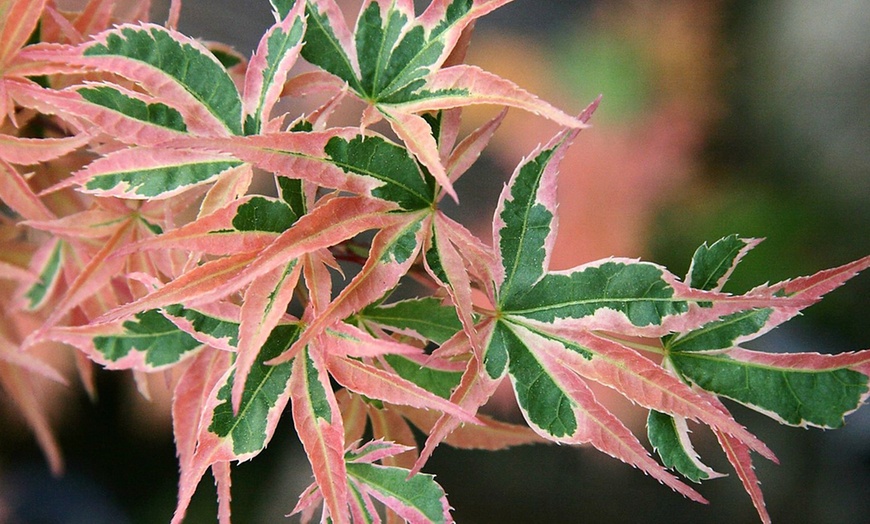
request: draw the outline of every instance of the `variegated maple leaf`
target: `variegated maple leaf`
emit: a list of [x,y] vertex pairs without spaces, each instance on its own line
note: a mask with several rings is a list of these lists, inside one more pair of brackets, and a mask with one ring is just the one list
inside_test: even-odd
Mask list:
[[[75,348],[82,380],[92,389],[91,361],[109,369],[132,370],[135,376],[176,369],[172,413],[181,474],[174,522],[181,522],[198,484],[209,468],[216,479],[220,522],[230,522],[231,463],[253,459],[267,446],[287,405],[315,478],[294,511],[329,522],[380,522],[383,503],[388,521],[451,522],[444,491],[421,468],[439,443],[486,450],[543,441],[593,445],[696,501],[704,497],[669,472],[669,468],[695,482],[720,476],[700,460],[689,439],[688,421],[710,427],[764,521],[769,522],[750,452],[775,460],[773,453],[733,418],[720,398],[736,401],[794,426],[836,427],[867,398],[870,351],[840,354],[768,354],[741,345],[788,320],[869,265],[870,257],[830,270],[733,295],[721,291],[736,264],[759,241],[732,236],[698,249],[685,282],[655,263],[613,257],[557,272],[548,268],[557,228],[556,184],[559,161],[598,103],[573,118],[508,81],[462,62],[474,21],[511,0],[434,0],[418,17],[410,0],[363,0],[352,29],[333,0],[272,0],[275,20],[248,61],[224,46],[202,43],[175,30],[181,2],[172,1],[166,27],[137,20],[114,20],[112,1],[92,0],[76,15],[39,0],[0,0],[0,99],[9,124],[0,135],[0,198],[11,212],[2,214],[3,243],[23,227],[34,239],[14,240],[0,259],[0,279],[15,290],[0,297],[6,317],[0,328],[0,382],[22,409],[56,470],[60,456],[32,394],[36,374],[63,380],[30,350],[57,341]],[[461,108],[478,103],[536,112],[566,129],[523,161],[500,194],[489,246],[439,209],[441,201],[481,153],[506,113],[460,139]],[[649,411],[648,436],[660,464],[620,419],[593,394],[590,381],[609,387]],[[509,380],[528,425],[506,424],[477,413],[504,380]],[[348,96],[364,102],[359,127],[330,127],[330,118]],[[327,96],[323,104],[291,119],[280,102],[316,92]],[[11,123],[47,122],[57,138],[24,138]],[[390,300],[410,279],[423,284],[432,296]],[[317,71],[290,75],[300,55]],[[429,436],[418,451],[413,426]],[[38,163],[47,165],[31,175],[20,168]],[[391,128],[379,133],[372,125],[384,118]],[[339,290],[334,280],[350,274]],[[62,158],[82,148],[82,157]]]
[[[721,287],[742,255],[758,242],[731,237],[696,252],[686,285],[661,266],[635,260],[612,258],[561,271],[546,271],[556,231],[555,193],[558,161],[576,131],[565,132],[531,155],[517,170],[502,194],[494,221],[494,241],[498,254],[492,297],[494,311],[484,312],[476,328],[485,348],[481,358],[473,360],[461,385],[453,393],[452,400],[469,408],[482,405],[494,391],[494,384],[508,375],[526,420],[542,437],[562,443],[589,444],[638,468],[691,499],[704,501],[698,493],[666,472],[616,416],[596,399],[586,381],[607,385],[635,403],[651,409],[650,437],[668,467],[674,467],[693,481],[718,475],[698,461],[688,442],[686,420],[707,424],[716,434],[757,507],[763,522],[768,519],[748,457],[751,450],[776,460],[767,447],[733,419],[716,397],[728,397],[790,424],[838,427],[846,414],[858,408],[868,395],[868,351],[832,356],[798,354],[774,355],[737,348],[738,342],[758,336],[791,317],[870,265],[870,257],[815,275],[758,288],[738,297],[721,292]],[[627,337],[665,336],[664,347],[648,346],[651,356],[665,354],[663,363],[643,354]],[[444,417],[441,431],[431,433],[416,472],[433,448],[456,424]],[[585,121],[595,105],[580,116]]]
[[508,81],[474,66],[453,62],[450,57],[464,54],[463,31],[470,31],[474,21],[512,0],[439,0],[432,2],[422,14],[416,17],[412,0],[367,0],[362,3],[355,27],[351,30],[334,0],[308,0],[305,7],[308,20],[302,57],[324,70],[298,77],[291,87],[299,93],[328,89],[338,92],[347,89],[370,106],[363,116],[363,126],[384,118],[413,154],[447,192],[457,198],[448,174],[438,154],[438,145],[421,113],[479,104],[493,104],[520,108],[538,114],[567,126],[582,126],[580,122]]

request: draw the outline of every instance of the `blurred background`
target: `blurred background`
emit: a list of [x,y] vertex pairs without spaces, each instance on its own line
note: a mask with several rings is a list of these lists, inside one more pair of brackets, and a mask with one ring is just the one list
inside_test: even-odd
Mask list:
[[[560,236],[553,259],[554,270],[612,255],[643,257],[684,275],[695,247],[731,233],[768,239],[740,265],[727,289],[734,292],[839,265],[870,253],[870,2],[861,0],[619,1],[517,0],[478,22],[467,61],[510,79],[570,113],[577,113],[599,94],[605,95],[589,129],[580,134],[562,165],[560,183]],[[0,409],[0,495],[6,506],[0,521],[28,523],[167,522],[175,505],[177,468],[160,377],[154,377],[152,403],[139,398],[128,374],[101,372],[98,379],[98,402],[92,403],[73,387],[56,416],[56,428],[68,463],[65,477],[52,479],[32,438],[12,413]],[[534,446],[493,453],[463,452],[442,446],[426,467],[446,489],[458,523],[600,522],[605,523],[757,523],[756,512],[735,475],[707,482],[697,488],[712,504],[695,505],[633,469],[590,448]],[[774,522],[865,523],[870,515],[870,407],[849,416],[845,429],[828,431],[787,428],[730,402],[736,418],[766,441],[782,461],[779,467],[756,457],[756,468]],[[233,469],[233,511],[236,522],[281,522],[312,477],[289,420],[282,422],[269,448],[257,459]],[[866,273],[750,347],[767,350],[832,352],[870,348],[866,318],[870,279]],[[485,157],[457,186],[463,206],[480,212],[474,217],[450,210],[486,239],[499,191],[520,159],[558,131],[549,122],[512,110]],[[184,1],[180,30],[195,37],[228,43],[247,56],[271,21],[268,2]],[[214,489],[209,479],[203,480],[186,522],[215,522]],[[693,437],[704,461],[719,472],[732,473],[709,431],[697,427]],[[496,108],[475,108],[464,115],[469,129],[495,115]],[[625,416],[644,442],[643,414],[625,405]],[[153,20],[164,22],[169,2],[154,2]]]

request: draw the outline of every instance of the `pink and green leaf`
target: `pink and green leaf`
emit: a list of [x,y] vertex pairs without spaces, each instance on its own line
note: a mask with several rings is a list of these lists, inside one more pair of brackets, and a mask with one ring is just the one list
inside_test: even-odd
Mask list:
[[462,375],[462,371],[448,367],[445,369],[436,367],[437,362],[429,362],[425,364],[412,357],[394,354],[384,356],[384,359],[398,376],[415,384],[445,399],[449,399],[453,390],[459,385]]
[[[786,424],[801,426],[841,427],[844,416],[858,408],[868,396],[870,385],[866,363],[870,357],[870,351],[832,356],[813,354],[773,354],[753,352],[739,348],[740,343],[757,337],[796,315],[802,308],[820,299],[822,295],[834,289],[870,265],[870,256],[849,264],[771,286],[762,286],[748,294],[783,295],[804,299],[800,306],[750,309],[721,317],[696,329],[663,339],[664,347],[669,362],[681,376],[704,389],[745,404]],[[690,273],[691,282],[713,288],[720,287],[733,266],[751,244],[734,237],[727,237],[707,249],[705,244],[696,253]]]
[[91,123],[107,135],[121,142],[138,146],[165,144],[187,135],[189,131],[186,121],[195,118],[190,114],[186,115],[178,109],[147,95],[125,89],[113,84],[89,84],[76,90],[77,98],[70,92],[49,93],[55,105],[65,111]]
[[392,331],[424,340],[432,341],[439,344],[443,343],[463,328],[457,316],[455,308],[443,305],[442,301],[432,297],[405,300],[388,304],[375,303],[365,308],[354,316],[363,325],[371,324],[386,328]]
[[[523,287],[524,293],[503,298],[502,307],[505,312],[537,321],[551,323],[561,319],[582,319],[586,317],[596,318],[596,314],[614,315],[628,321],[629,326],[661,326],[666,318],[682,315],[688,311],[688,302],[678,297],[666,278],[664,271],[657,265],[626,260],[612,259],[588,264],[570,271],[550,273],[542,277],[529,288]],[[607,329],[608,318],[602,318],[599,329]]]
[[[343,488],[347,488],[350,516],[355,523],[380,523],[381,519],[371,499],[379,500],[405,522],[453,523],[444,491],[435,481],[432,475],[416,473],[409,475],[409,469],[376,463],[378,461],[388,462],[394,456],[405,452],[412,448],[376,439],[358,448],[348,450],[344,455],[346,478]],[[292,514],[303,513],[303,521],[309,521],[307,517],[324,498],[320,485],[311,485],[302,495]],[[335,520],[329,511],[328,516]]]
[[745,340],[753,339],[772,328],[771,319],[775,312],[774,308],[763,308],[759,309],[751,309],[724,316],[717,320],[706,324],[697,329],[671,337],[664,337],[664,351],[676,353],[730,349]]
[[304,39],[306,43],[301,52],[302,56],[309,62],[334,75],[350,85],[356,91],[361,91],[361,86],[358,79],[359,73],[359,66],[353,48],[353,34],[348,27],[340,9],[334,0],[306,0],[306,14],[307,18],[306,31]]
[[703,502],[703,498],[695,491],[673,477],[654,461],[632,433],[623,424],[619,419],[596,400],[588,386],[578,375],[563,365],[549,352],[535,344],[533,339],[526,339],[531,334],[520,326],[509,326],[499,323],[495,329],[503,332],[502,339],[507,345],[506,350],[509,356],[509,373],[520,407],[531,426],[544,436],[556,441],[575,444],[590,443],[598,449],[633,466],[638,467],[654,478],[692,500]]
[[[92,104],[109,110],[124,116],[130,119],[178,133],[187,133],[188,131],[183,115],[176,109],[160,102],[146,102],[143,95],[111,84],[90,84],[75,90],[83,99]],[[125,140],[124,136],[118,136],[119,140]],[[137,144],[143,144],[137,140]]]
[[[344,457],[345,442],[342,418],[319,349],[315,347],[314,351],[303,350],[294,360],[292,364],[293,371],[290,383],[290,393],[293,399],[292,408],[295,427],[311,464],[316,483],[332,522],[341,523],[350,522],[347,472]],[[279,366],[285,367],[291,364],[281,364]]]
[[689,430],[685,419],[681,417],[676,417],[651,409],[647,421],[647,431],[650,442],[666,467],[676,470],[685,477],[696,483],[701,481],[723,476],[701,462],[689,439]]
[[709,246],[705,243],[697,249],[693,256],[686,280],[687,284],[697,289],[720,291],[736,266],[748,251],[760,243],[761,239],[743,239],[734,234],[719,240]]
[[399,204],[404,210],[411,211],[429,208],[435,202],[434,182],[432,178],[425,176],[416,162],[407,150],[380,137],[359,135],[348,141],[338,136],[329,140],[324,149],[329,161],[344,171],[377,179],[382,184],[371,191],[372,196]]
[[236,380],[232,392],[232,404],[234,409],[238,410],[244,390],[245,379],[256,359],[259,349],[286,314],[287,307],[293,296],[295,287],[299,279],[300,269],[295,259],[283,267],[278,268],[254,280],[246,290],[241,308],[241,316],[236,363]]
[[441,397],[390,371],[384,370],[353,359],[335,356],[330,359],[328,366],[331,374],[336,381],[351,391],[390,403],[425,409],[437,410],[457,418],[462,421],[474,424],[479,423],[473,414]]
[[[205,347],[204,350],[198,353],[181,376],[173,392],[172,407],[173,430],[181,471],[186,472],[190,470],[196,449],[199,432],[199,422],[212,389],[232,365],[232,353]],[[198,483],[199,478],[193,480]]]
[[441,160],[437,142],[432,135],[432,129],[428,121],[421,116],[406,112],[394,111],[382,106],[380,112],[390,124],[391,128],[404,143],[407,148],[440,186],[457,202],[458,198]]
[[549,330],[523,326],[527,345],[547,354],[550,359],[559,366],[570,370],[583,377],[613,388],[633,402],[655,410],[701,422],[732,435],[771,460],[775,459],[773,453],[757,438],[731,418],[723,416],[721,412],[674,375],[632,349],[620,343],[584,330]]
[[202,119],[219,123],[225,134],[242,135],[242,102],[234,83],[224,67],[210,52],[197,42],[177,32],[150,24],[125,25],[97,36],[94,43],[85,44],[82,51],[86,63],[101,69],[107,69],[144,84],[147,90],[150,86],[155,97],[186,92],[186,98],[196,100],[204,110],[200,115]]
[[193,150],[142,147],[122,150],[101,157],[73,175],[72,179],[63,185],[78,184],[81,191],[97,195],[131,199],[165,199],[194,187],[214,181],[220,174],[241,165],[240,161],[224,155]]
[[408,522],[448,523],[453,522],[444,490],[435,481],[433,475],[417,473],[409,478],[407,469],[353,461],[347,463],[347,473],[351,481],[365,493],[380,501]]
[[414,19],[413,5],[406,2],[390,2],[373,0],[363,3],[352,38],[335,4],[330,1],[309,1],[307,13],[309,21],[303,55],[308,61],[341,78],[362,98],[374,103],[394,103],[414,98],[426,93],[422,90],[426,78],[437,69],[450,52],[463,28],[482,13],[473,13],[471,2],[454,1],[449,8],[440,10],[440,20],[432,20],[435,10],[431,10],[425,27]]
[[138,314],[129,320],[103,324],[67,327],[55,327],[48,332],[47,337],[73,345],[95,361],[109,369],[129,369],[152,371],[170,367],[191,356],[204,344],[182,330],[158,310],[149,310]]
[[421,249],[424,232],[429,226],[429,216],[424,210],[413,213],[393,214],[389,216],[398,218],[397,223],[384,228],[374,236],[368,258],[360,271],[331,303],[312,320],[308,327],[290,351],[274,362],[281,362],[291,358],[305,345],[333,324],[356,313],[385,295],[389,291],[393,289],[415,261]]
[[[840,364],[835,360],[828,365],[800,366],[798,355],[790,354],[788,359],[763,358],[753,359],[740,359],[754,354],[744,352],[669,352],[669,359],[681,376],[706,390],[739,402],[789,425],[837,428],[843,425],[845,415],[857,409],[868,396],[868,374],[851,369],[854,365]],[[870,358],[870,350],[856,354],[865,362]]]
[[399,99],[388,106],[395,110],[405,112],[416,112],[440,110],[483,104],[513,107],[544,117],[566,127],[573,128],[585,128],[585,122],[569,115],[518,86],[512,82],[474,66],[462,64],[448,67],[434,73],[426,82],[426,90],[404,100]]
[[63,262],[64,242],[56,239],[43,246],[31,260],[31,270],[37,273],[39,279],[28,287],[24,293],[27,310],[37,310],[46,304],[60,280],[62,274],[61,269]]
[[214,303],[206,306],[201,306],[196,309],[186,308],[180,305],[172,305],[164,307],[161,312],[167,319],[171,321],[182,331],[201,343],[217,349],[234,353],[237,349],[239,336],[240,314],[238,306],[227,303]]
[[494,246],[498,247],[499,261],[497,268],[498,301],[501,306],[508,305],[515,297],[525,294],[528,289],[543,277],[548,269],[549,259],[556,233],[556,186],[559,162],[564,155],[568,144],[576,134],[576,130],[558,136],[519,166],[502,192],[493,225]]
[[[292,365],[268,366],[262,363],[284,349],[299,333],[298,325],[286,324],[276,328],[262,348],[256,364],[252,368],[245,382],[245,391],[238,412],[234,412],[230,399],[235,373],[232,367],[223,372],[217,380],[212,376],[222,371],[216,367],[210,376],[200,377],[201,373],[193,375],[200,385],[193,383],[191,397],[185,397],[185,402],[199,406],[202,414],[198,421],[196,450],[187,462],[182,461],[181,479],[179,486],[179,502],[172,523],[180,524],[198,483],[207,469],[218,462],[241,461],[253,458],[268,444],[289,398],[288,390]],[[211,389],[203,387],[212,384]],[[215,354],[225,353],[218,350]],[[176,405],[181,401],[176,399]]]
[[244,382],[245,386],[238,412],[233,411],[230,399],[232,387],[235,380],[234,370],[222,384],[216,398],[219,402],[214,408],[208,428],[208,432],[223,440],[225,445],[231,444],[231,449],[235,459],[246,460],[264,449],[272,435],[281,413],[289,398],[287,394],[291,372],[290,364],[274,366],[266,365],[265,362],[281,352],[298,336],[299,328],[296,324],[283,324],[276,327],[262,347]]
[[243,95],[244,123],[244,131],[247,135],[261,133],[264,123],[268,122],[272,109],[279,98],[290,69],[295,63],[301,48],[305,24],[303,14],[304,2],[295,2],[294,7],[282,16],[280,21],[267,30],[247,67]]

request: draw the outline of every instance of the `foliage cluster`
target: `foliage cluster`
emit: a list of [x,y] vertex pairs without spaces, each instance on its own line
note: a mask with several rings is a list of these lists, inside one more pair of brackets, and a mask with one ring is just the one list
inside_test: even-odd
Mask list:
[[[55,471],[62,469],[61,457],[36,394],[41,380],[67,381],[44,357],[72,350],[83,385],[93,393],[93,365],[132,372],[144,389],[146,374],[164,373],[173,390],[172,412],[180,471],[179,496],[173,522],[181,522],[201,477],[210,469],[218,485],[219,520],[229,523],[231,463],[252,459],[265,448],[287,406],[315,477],[292,512],[335,522],[451,522],[446,493],[422,468],[438,444],[492,450],[534,442],[590,444],[697,502],[705,499],[675,474],[694,483],[721,476],[703,463],[691,445],[689,422],[709,426],[765,523],[769,521],[750,452],[775,461],[772,450],[736,421],[720,399],[731,399],[792,426],[836,427],[868,397],[870,350],[836,355],[762,353],[740,346],[787,321],[869,265],[870,258],[734,295],[721,291],[736,265],[760,241],[732,235],[697,249],[684,280],[652,262],[612,257],[558,272],[548,268],[557,227],[556,185],[560,158],[591,117],[598,100],[574,118],[500,77],[462,62],[476,20],[511,0],[435,0],[418,16],[411,0],[365,0],[352,27],[334,0],[272,0],[275,21],[249,59],[220,44],[197,41],[174,30],[181,4],[174,1],[166,25],[147,23],[147,2],[122,15],[111,0],[92,0],[78,13],[61,12],[51,0],[0,0],[0,198],[4,205],[0,219],[0,307],[0,384],[27,419]],[[467,134],[461,128],[461,108],[480,103],[534,112],[564,129],[521,161],[500,195],[489,239],[478,238],[439,208],[444,197],[459,201],[454,185],[480,155],[506,113]],[[611,388],[649,412],[647,437],[660,462],[590,388],[590,382]],[[478,411],[508,379],[527,424],[507,424]],[[339,107],[361,108],[352,126],[332,125]],[[295,100],[318,100],[298,118],[290,114]],[[414,430],[427,436],[418,448]]]

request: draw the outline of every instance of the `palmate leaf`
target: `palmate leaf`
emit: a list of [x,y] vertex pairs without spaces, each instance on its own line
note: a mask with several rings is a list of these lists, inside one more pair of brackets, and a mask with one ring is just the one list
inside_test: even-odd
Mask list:
[[[441,69],[463,33],[477,19],[511,0],[447,0],[434,2],[419,17],[415,17],[413,2],[406,0],[365,0],[352,33],[334,0],[307,0],[308,23],[302,55],[310,62],[341,79],[355,95],[371,106],[363,118],[364,126],[384,117],[413,154],[447,193],[457,199],[428,123],[420,114],[429,111],[453,108],[476,104],[498,104],[518,107],[571,127],[582,127],[581,123],[509,82],[479,69],[456,65]],[[441,87],[432,87],[444,76]]]
[[306,11],[308,22],[302,54],[307,60],[343,80],[361,99],[381,109],[388,118],[472,104],[493,103],[518,107],[550,118],[563,125],[577,127],[580,123],[513,84],[476,68],[455,64],[441,69],[463,33],[476,19],[508,3],[511,0],[442,0],[433,2],[419,17],[415,17],[413,3],[406,0],[368,0],[363,3],[353,33],[347,26],[334,0],[308,0]]
[[[858,408],[867,397],[870,386],[865,361],[870,358],[870,351],[837,356],[826,356],[804,353],[777,355],[749,352],[740,348],[740,344],[762,335],[797,314],[801,308],[758,308],[727,315],[691,331],[664,338],[664,348],[668,361],[681,376],[704,389],[745,404],[786,424],[832,428],[841,426],[845,415]],[[870,265],[870,256],[852,263],[805,277],[754,290],[807,298],[811,303]],[[729,253],[745,252],[739,243],[751,248],[750,242],[731,236],[721,240],[708,249],[704,246],[697,251],[690,272],[693,284],[703,285],[714,281],[720,287],[730,272],[722,272],[722,267],[732,267],[740,258],[726,264],[732,257]],[[708,263],[696,264],[700,253],[706,258]],[[719,246],[729,246],[720,250],[720,256],[710,255]]]
[[[869,262],[867,257],[849,264],[771,286],[762,286],[749,293],[779,294],[807,299],[801,306],[749,309],[726,315],[689,331],[662,338],[666,358],[663,363],[687,381],[713,393],[708,395],[721,411],[727,412],[713,394],[731,398],[786,424],[828,428],[841,426],[845,415],[858,408],[866,399],[870,390],[870,351],[829,355],[811,353],[779,354],[755,352],[740,348],[740,343],[756,338],[796,315],[799,311],[867,267]],[[685,423],[681,418],[651,411],[648,422],[649,437],[665,463],[695,481],[710,477],[710,470],[700,462],[689,441]],[[709,246],[705,243],[695,253],[687,278],[688,283],[694,287],[716,290],[721,289],[740,259],[760,241],[730,235]],[[763,522],[770,522],[758,481],[754,472],[748,447],[725,433],[714,430],[724,452],[735,469]]]
[[[589,432],[588,415],[599,425],[612,414],[590,409],[583,382],[573,373],[613,387],[635,402],[665,412],[651,423],[651,439],[668,466],[673,466],[693,480],[716,476],[695,455],[682,428],[687,417],[709,424],[736,457],[746,455],[751,448],[774,460],[768,449],[713,404],[678,383],[676,378],[636,355],[625,344],[597,339],[589,329],[641,334],[646,327],[660,327],[649,333],[663,332],[690,319],[688,331],[665,339],[666,362],[683,378],[717,394],[733,398],[791,423],[837,427],[844,414],[857,408],[867,395],[867,376],[855,369],[865,365],[860,352],[856,360],[816,363],[815,376],[809,366],[755,359],[751,364],[721,352],[783,322],[868,265],[866,259],[811,277],[759,288],[747,294],[749,302],[710,316],[717,303],[732,299],[718,292],[737,263],[757,241],[731,237],[697,252],[689,279],[714,293],[693,295],[665,270],[652,264],[620,259],[605,260],[563,272],[545,272],[555,226],[551,192],[555,170],[547,170],[549,152],[544,148],[518,169],[502,196],[496,216],[495,241],[500,249],[503,273],[497,275],[496,300],[500,319],[494,326],[486,348],[485,367],[490,377],[497,378],[507,371],[526,419],[544,436],[567,442],[589,441],[600,449],[631,464],[640,465],[678,491],[694,497],[678,482],[665,480],[659,466],[646,459],[628,431],[606,436]],[[753,485],[743,462],[737,466],[746,485]],[[785,395],[784,386],[795,381],[796,392]],[[765,307],[752,308],[750,301],[757,296]],[[806,402],[812,396],[836,400]],[[795,300],[776,302],[777,295]]]
[[556,358],[551,351],[541,350],[541,339],[520,326],[503,324],[497,327],[509,358],[509,375],[524,415],[532,427],[542,435],[558,442],[577,444],[590,443],[600,450],[646,472],[651,476],[692,500],[701,501],[705,500],[699,494],[669,474],[653,460],[637,439],[619,419],[596,400],[588,386],[580,377]]
[[[621,342],[600,337],[590,330],[608,330],[624,334],[665,333],[676,319],[696,318],[688,324],[700,326],[711,312],[700,314],[699,299],[679,286],[678,279],[657,265],[625,259],[611,259],[594,262],[567,271],[547,272],[547,267],[556,229],[555,212],[555,189],[558,160],[575,130],[556,137],[549,145],[539,149],[517,169],[501,196],[494,223],[494,244],[499,247],[500,269],[496,274],[495,302],[499,316],[488,335],[483,368],[493,380],[508,372],[522,411],[532,427],[549,439],[571,443],[591,443],[597,448],[643,470],[688,497],[699,500],[701,496],[665,472],[615,416],[595,400],[583,379],[593,380],[613,388],[633,401],[665,413],[703,422],[745,446],[772,458],[772,452],[731,418],[664,369]],[[721,274],[725,275],[742,253],[739,248]],[[708,297],[723,301],[724,294],[709,293]]]
[[467,0],[455,0],[446,11],[439,25],[416,23],[412,3],[404,1],[366,1],[362,7],[351,44],[347,29],[334,3],[330,1],[309,0],[306,11],[309,21],[305,39],[307,44],[301,53],[306,59],[344,80],[365,100],[386,103],[406,100],[425,83],[423,78],[435,70],[446,57],[462,28],[472,20],[468,15],[473,3]]

